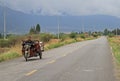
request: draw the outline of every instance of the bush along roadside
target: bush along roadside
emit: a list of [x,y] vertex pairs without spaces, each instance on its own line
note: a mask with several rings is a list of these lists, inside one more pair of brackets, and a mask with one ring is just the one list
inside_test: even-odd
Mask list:
[[50,44],[45,47],[45,50],[47,50],[60,47],[61,46],[62,46],[73,43],[77,42],[77,41],[73,39],[74,40],[69,41],[65,41],[56,43]]

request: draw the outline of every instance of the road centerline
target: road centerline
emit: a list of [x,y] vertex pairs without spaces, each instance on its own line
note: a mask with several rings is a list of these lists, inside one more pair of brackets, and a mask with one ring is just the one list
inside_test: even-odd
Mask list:
[[53,60],[51,61],[46,64],[51,64],[57,61],[55,60]]
[[26,74],[25,75],[25,76],[29,76],[35,73],[36,71],[37,73],[37,70],[33,70],[31,71]]

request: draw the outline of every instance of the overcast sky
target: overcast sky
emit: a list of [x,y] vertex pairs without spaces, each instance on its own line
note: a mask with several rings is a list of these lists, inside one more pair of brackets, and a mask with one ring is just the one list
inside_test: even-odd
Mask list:
[[14,10],[20,11],[26,13],[30,13],[44,15],[71,15],[75,16],[84,15],[108,15],[120,17],[120,0],[0,0],[1,5],[3,5],[4,2],[6,6]]

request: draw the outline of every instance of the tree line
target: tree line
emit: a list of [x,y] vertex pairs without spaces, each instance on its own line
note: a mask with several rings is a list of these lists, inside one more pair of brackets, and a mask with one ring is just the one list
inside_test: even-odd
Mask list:
[[107,29],[105,29],[103,34],[107,36],[108,35],[120,35],[120,29],[119,28],[111,30],[110,30],[106,28]]
[[41,28],[39,24],[37,24],[37,25],[30,28],[29,33],[30,34],[39,34],[41,32]]
[[[75,38],[73,37],[75,37],[75,33],[80,34],[86,33],[90,35],[97,36],[101,35],[110,36],[120,35],[120,29],[119,28],[111,30],[106,28],[106,29],[103,30],[105,31],[99,31],[101,32],[96,31],[92,32],[94,31],[82,32],[77,32],[79,33],[75,32],[71,32],[71,37]],[[29,30],[29,34],[40,34],[41,32],[41,28],[40,24],[36,24],[36,26],[31,27]],[[3,33],[0,33],[0,39],[2,39],[4,37]],[[9,36],[7,33],[7,38]],[[83,35],[83,37],[84,37],[84,36]]]

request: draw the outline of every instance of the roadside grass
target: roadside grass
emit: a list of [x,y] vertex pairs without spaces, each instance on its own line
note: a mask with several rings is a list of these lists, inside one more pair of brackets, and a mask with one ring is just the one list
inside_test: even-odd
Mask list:
[[119,37],[114,37],[108,38],[110,45],[112,47],[113,57],[114,55],[113,59],[114,57],[115,70],[115,74],[117,81],[120,81],[120,37],[118,36]]
[[0,62],[13,59],[17,57],[18,57],[22,56],[21,51],[20,45],[15,45],[15,46],[8,49],[11,49],[7,52],[2,53],[4,54],[0,54]]
[[0,56],[0,62],[12,59],[20,56],[18,53],[14,52],[10,52],[2,54]]
[[[45,50],[49,50],[54,48],[58,48],[58,47],[62,46],[73,43],[82,41],[96,39],[94,38],[88,37],[90,38],[82,39],[83,38],[72,39],[68,38],[70,39],[66,39],[63,41],[57,39],[53,39],[45,44]],[[22,56],[21,50],[22,46],[21,47],[20,41],[19,43],[12,47],[11,47],[9,51],[2,54],[0,54],[0,62],[12,59],[14,59],[14,58]]]
[[[6,52],[7,53],[0,54],[0,62],[13,59],[17,57],[18,57],[22,56],[21,49],[22,48],[21,44],[17,45],[19,44],[15,45],[15,46],[10,48],[10,51]],[[76,42],[76,40],[72,39],[67,40],[63,41],[64,42],[54,40],[49,42],[45,45],[45,50],[49,50],[55,48],[68,44],[70,44]]]
[[61,46],[67,45],[68,44],[75,43],[77,41],[73,39],[71,39],[61,42],[52,43],[48,44],[45,46],[45,50],[47,50],[60,47]]
[[9,50],[9,48],[0,48],[0,54],[5,53],[3,52],[8,52]]
[[117,63],[120,64],[120,37],[111,37],[113,38],[109,38],[109,41],[112,48],[113,54],[114,52],[114,56],[115,58]]

